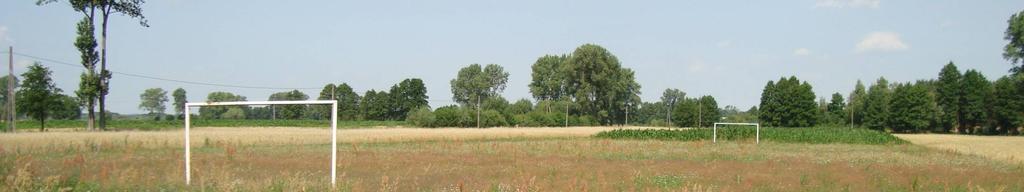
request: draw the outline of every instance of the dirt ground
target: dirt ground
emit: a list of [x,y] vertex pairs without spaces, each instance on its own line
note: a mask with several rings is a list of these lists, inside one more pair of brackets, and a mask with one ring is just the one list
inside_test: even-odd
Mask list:
[[942,150],[948,150],[957,152],[984,156],[999,160],[1003,160],[1015,163],[1024,163],[1024,137],[1016,136],[985,136],[963,135],[929,134],[897,134],[896,136],[900,138],[911,142],[915,144],[935,148]]

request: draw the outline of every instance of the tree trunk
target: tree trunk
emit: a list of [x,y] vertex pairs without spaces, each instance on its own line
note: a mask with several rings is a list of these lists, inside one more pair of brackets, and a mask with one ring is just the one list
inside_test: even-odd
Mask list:
[[107,74],[106,69],[106,63],[107,61],[106,56],[107,51],[106,47],[107,37],[107,24],[109,13],[109,11],[104,13],[102,21],[101,41],[100,45],[101,49],[101,61],[99,98],[99,128],[102,130],[106,130],[106,120],[105,99],[109,88],[107,88],[108,84],[105,75]]

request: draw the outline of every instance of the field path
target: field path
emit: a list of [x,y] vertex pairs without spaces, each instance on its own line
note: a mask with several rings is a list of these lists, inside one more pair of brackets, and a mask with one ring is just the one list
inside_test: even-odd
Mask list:
[[[364,142],[396,142],[409,141],[495,139],[524,137],[537,138],[586,137],[602,131],[618,129],[644,129],[648,127],[555,127],[553,128],[395,128],[338,129],[338,141],[343,143]],[[4,148],[11,149],[15,147],[51,147],[71,145],[104,145],[128,143],[155,146],[180,145],[184,140],[184,130],[155,131],[86,132],[82,131],[66,132],[24,132],[12,134],[0,134],[0,151]],[[318,128],[272,127],[242,128],[203,127],[192,129],[191,141],[193,145],[211,142],[226,142],[244,144],[274,145],[311,144],[325,144],[330,142],[330,129]]]
[[933,134],[894,134],[900,138],[919,145],[940,149],[956,151],[961,153],[979,155],[999,160],[1009,161],[1015,163],[1024,163],[1024,137],[1016,136],[985,136],[963,135]]

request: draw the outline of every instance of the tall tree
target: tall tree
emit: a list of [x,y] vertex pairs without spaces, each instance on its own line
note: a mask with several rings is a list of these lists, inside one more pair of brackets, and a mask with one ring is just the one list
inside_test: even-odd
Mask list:
[[763,125],[772,127],[775,126],[779,126],[780,120],[776,118],[780,117],[774,113],[779,109],[779,101],[776,84],[772,81],[769,81],[763,89],[759,106],[759,111],[758,118]]
[[845,108],[846,104],[842,94],[838,93],[832,94],[831,100],[827,108],[828,115],[832,124],[845,124],[844,117],[846,117]]
[[[230,109],[236,109],[243,111],[242,106],[208,106],[206,107],[201,107],[199,110],[199,114],[201,118],[208,119],[220,119],[224,113],[225,113]],[[246,101],[246,97],[227,92],[218,92],[209,93],[206,100],[208,102],[219,102],[242,101]]]
[[884,77],[877,79],[876,83],[870,86],[865,103],[865,115],[863,121],[865,127],[877,130],[883,130],[888,126],[889,108],[891,95],[891,91],[889,88],[888,82]]
[[993,92],[991,108],[996,125],[1000,128],[998,133],[1005,134],[1020,134],[1018,128],[1019,127],[1024,126],[1024,94],[1020,94],[1022,93],[1018,84],[1024,83],[1018,79],[1007,76],[1003,76],[996,81],[993,86]]
[[905,84],[898,84],[893,88],[892,97],[890,101],[890,115],[888,120],[894,132],[917,132],[924,131],[929,125],[933,109],[930,102],[934,99],[926,86],[921,83],[915,84],[907,83]]
[[[291,119],[297,119],[301,118],[306,110],[307,105],[298,104],[293,105],[273,106],[276,112],[274,118]],[[267,100],[274,101],[301,101],[308,100],[309,96],[297,90],[292,91],[273,93]]]
[[490,97],[496,96],[502,92],[506,86],[509,74],[501,66],[494,64],[489,64],[483,68],[478,64],[474,64],[460,69],[456,78],[451,81],[451,88],[453,95],[453,99],[464,106],[471,106],[476,109],[477,117],[477,124],[479,124],[479,119],[480,113],[479,104],[484,100]]
[[673,108],[674,110],[673,114],[672,121],[675,126],[682,127],[698,127],[701,125],[698,125],[699,119],[700,104],[698,99],[684,98],[679,100]]
[[368,90],[364,95],[360,103],[360,108],[362,112],[363,118],[369,120],[387,120],[388,117],[390,98],[387,92],[383,91],[378,92],[374,90]]
[[360,107],[360,103],[361,97],[353,89],[353,88],[346,83],[338,84],[335,90],[335,99],[339,102],[338,107],[338,116],[339,120],[357,120],[359,116]]
[[563,65],[561,70],[566,79],[566,92],[579,107],[578,112],[600,120],[600,123],[606,125],[622,121],[626,111],[635,109],[639,104],[638,97],[640,86],[636,81],[632,70],[621,67],[620,60],[603,47],[592,44],[586,44],[577,48]]
[[703,96],[698,99],[698,106],[699,108],[697,112],[699,120],[698,121],[698,125],[701,127],[707,127],[719,121],[721,117],[717,102],[714,97],[707,95],[709,96]]
[[1011,71],[1019,73],[1024,72],[1024,11],[1014,14],[1007,20],[1008,26],[1006,29],[1004,39],[1009,41],[1004,48],[1003,57],[1014,65],[1011,69]]
[[535,99],[540,100],[560,100],[565,94],[565,79],[564,75],[560,70],[562,67],[563,62],[567,61],[567,56],[563,55],[562,56],[546,55],[537,60],[532,66],[532,80],[529,85],[530,91]]
[[99,55],[96,50],[97,44],[94,34],[93,17],[93,9],[89,3],[78,1],[73,1],[73,3],[79,3],[80,9],[84,12],[88,10],[85,17],[77,24],[77,37],[74,45],[80,52],[81,63],[85,70],[80,77],[79,89],[75,93],[87,111],[87,130],[93,130],[95,123],[95,108],[99,92],[99,77],[96,72],[96,65],[99,60]]
[[679,100],[685,99],[686,93],[676,89],[667,88],[663,93],[661,98],[661,103],[665,104],[667,108],[665,111],[665,117],[668,124],[671,124],[671,113],[674,107]]
[[40,131],[45,131],[45,120],[50,117],[52,111],[61,105],[59,96],[62,89],[57,88],[51,77],[51,72],[48,68],[44,67],[38,62],[28,66],[28,71],[22,74],[24,81],[21,89],[17,91],[16,102],[18,110],[23,112],[32,118],[40,122]]
[[939,74],[938,80],[936,83],[936,101],[941,112],[941,116],[939,120],[940,125],[943,130],[946,131],[952,130],[954,125],[958,124],[962,115],[960,108],[960,104],[962,97],[961,86],[962,75],[953,62],[950,62],[943,67]]
[[157,115],[158,118],[162,116],[162,115],[166,109],[166,103],[168,100],[167,96],[167,92],[161,88],[151,88],[145,90],[140,96],[141,101],[138,107],[143,110],[148,111],[152,115]]
[[176,114],[180,117],[178,118],[184,118],[184,109],[185,105],[188,101],[187,100],[187,96],[186,91],[182,88],[177,88],[172,92],[173,102],[173,106],[175,109]]
[[417,78],[412,78],[410,79],[406,79],[391,87],[390,92],[392,106],[389,115],[391,119],[400,120],[404,120],[409,112],[417,108],[424,107],[424,106],[429,107],[427,99],[429,99],[426,88],[422,80]]
[[991,88],[991,83],[979,72],[973,69],[965,71],[961,88],[963,95],[960,99],[960,109],[962,112],[962,116],[960,120],[960,126],[961,132],[974,133],[978,133],[976,127],[983,126],[988,117],[988,99],[990,98]]
[[865,108],[865,104],[867,95],[865,87],[862,82],[858,80],[853,91],[850,93],[846,116],[844,116],[844,122],[849,122],[856,126],[862,125],[862,121],[864,114]]
[[[88,7],[90,14],[95,10],[99,10],[101,22],[100,57],[99,82],[98,97],[100,118],[98,124],[101,129],[105,129],[106,125],[106,120],[105,100],[106,96],[109,92],[109,79],[112,77],[110,72],[107,69],[107,43],[108,22],[111,15],[118,14],[124,15],[133,18],[138,18],[141,26],[148,27],[148,22],[142,12],[141,6],[146,2],[143,0],[69,0],[72,7],[76,11],[85,13],[84,9],[80,9],[80,7]],[[41,5],[56,2],[59,0],[37,0],[37,5]]]

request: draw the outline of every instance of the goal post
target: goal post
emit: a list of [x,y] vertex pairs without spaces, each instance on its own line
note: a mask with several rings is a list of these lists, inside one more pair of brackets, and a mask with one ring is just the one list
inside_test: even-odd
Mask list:
[[184,170],[186,185],[190,185],[191,176],[190,165],[190,115],[191,117],[190,108],[192,107],[211,106],[227,106],[250,105],[293,105],[316,104],[331,105],[331,150],[331,181],[332,187],[336,182],[337,144],[337,100],[311,100],[309,101],[248,101],[226,102],[204,102],[186,103],[184,107],[184,120],[185,125],[184,138],[185,139],[184,144],[185,152],[184,156],[185,170]]
[[717,143],[717,128],[721,125],[736,125],[755,126],[756,128],[756,144],[759,144],[760,132],[760,127],[759,123],[714,123],[713,126],[713,143]]

